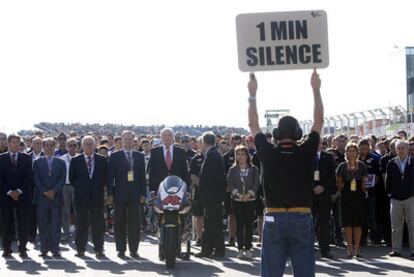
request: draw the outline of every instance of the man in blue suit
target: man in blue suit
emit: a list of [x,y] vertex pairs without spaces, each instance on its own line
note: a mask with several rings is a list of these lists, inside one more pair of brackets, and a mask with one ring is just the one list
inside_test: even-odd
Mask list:
[[109,162],[109,176],[107,192],[108,192],[108,203],[114,201],[115,217],[115,235],[116,249],[120,258],[124,258],[126,249],[126,235],[128,232],[128,242],[131,257],[138,258],[138,249],[140,237],[140,209],[139,204],[145,201],[146,174],[145,169],[145,159],[143,154],[137,151],[132,150],[134,142],[134,133],[130,131],[123,131],[122,138],[123,149],[122,149],[111,154]]
[[16,212],[17,218],[17,227],[19,242],[19,251],[22,258],[27,258],[26,249],[28,225],[28,220],[29,210],[31,206],[32,196],[30,192],[31,176],[31,171],[32,163],[29,155],[18,152],[21,139],[18,135],[8,135],[8,151],[0,155],[0,174],[1,194],[0,198],[1,208],[1,216],[4,223],[10,223],[2,225],[3,257],[7,258],[11,256],[11,246],[13,234],[13,226],[14,222],[13,217],[14,212]]
[[51,138],[47,138],[43,140],[44,156],[37,159],[33,165],[33,169],[35,188],[35,199],[37,206],[37,213],[39,233],[41,256],[46,257],[48,252],[51,251],[54,257],[60,257],[59,245],[61,233],[62,214],[63,198],[62,191],[66,178],[66,166],[64,161],[53,156],[56,145],[56,142]]
[[94,245],[94,249],[97,258],[103,258],[104,230],[104,189],[107,181],[108,163],[106,158],[94,152],[96,147],[95,139],[91,136],[85,136],[82,140],[82,146],[83,154],[76,157],[71,160],[69,170],[69,179],[74,188],[76,216],[76,244],[78,257],[83,257],[88,239],[88,228],[90,222],[92,229],[92,238]]

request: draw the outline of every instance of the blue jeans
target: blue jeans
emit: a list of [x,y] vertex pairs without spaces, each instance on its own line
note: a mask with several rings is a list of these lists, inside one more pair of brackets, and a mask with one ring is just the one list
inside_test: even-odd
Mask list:
[[296,277],[311,277],[315,276],[315,263],[314,240],[314,228],[312,215],[303,213],[284,213],[266,213],[263,234],[263,240],[261,256],[261,277],[274,277],[283,276],[285,269],[287,260],[290,259],[292,264],[293,274]]

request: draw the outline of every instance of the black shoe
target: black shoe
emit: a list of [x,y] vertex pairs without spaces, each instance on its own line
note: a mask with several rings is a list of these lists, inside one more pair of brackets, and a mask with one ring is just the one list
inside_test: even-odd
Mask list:
[[334,256],[328,251],[329,252],[325,252],[321,253],[321,257],[324,258],[329,259],[333,259]]
[[102,259],[106,257],[104,253],[102,252],[104,251],[97,251],[95,254],[96,258],[98,259]]
[[235,238],[234,237],[230,237],[229,241],[228,242],[225,246],[233,247],[236,246],[235,243]]
[[28,258],[27,252],[25,251],[20,251],[19,257],[20,256],[22,258]]
[[85,252],[83,251],[78,251],[77,254],[74,255],[77,257],[85,257]]
[[139,254],[136,252],[130,252],[130,256],[135,259],[140,258]]
[[402,255],[402,254],[396,251],[391,251],[388,255],[391,257],[401,257]]
[[119,258],[125,258],[125,252],[123,251],[119,251],[117,255]]
[[42,251],[40,255],[39,253],[39,257],[44,257],[42,258],[48,257],[48,252],[46,251],[43,252]]
[[196,257],[201,258],[210,258],[212,255],[211,254],[203,253],[204,252],[200,252],[193,255]]
[[337,247],[345,248],[345,243],[344,245],[343,241],[337,241],[336,244]]
[[7,258],[8,258],[12,257],[11,252],[12,251],[4,251],[2,255],[2,257]]
[[218,253],[214,253],[211,257],[213,259],[223,259],[225,256],[225,254]]
[[198,239],[195,244],[195,246],[201,247],[201,239]]
[[414,253],[411,253],[410,257],[411,256],[413,259],[414,257]]
[[360,251],[356,251],[355,256],[357,258],[363,258],[363,257]]
[[61,258],[61,254],[57,251],[55,252],[53,252],[52,255],[54,258]]

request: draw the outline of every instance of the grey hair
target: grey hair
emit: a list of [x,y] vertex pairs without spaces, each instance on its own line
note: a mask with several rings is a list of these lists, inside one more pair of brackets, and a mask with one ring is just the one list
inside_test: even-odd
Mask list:
[[135,137],[135,133],[134,132],[129,130],[126,130],[122,132],[121,136],[122,138],[126,135],[133,135],[131,136]]
[[163,128],[160,132],[160,136],[161,135],[166,132],[171,132],[174,137],[175,134],[172,128],[168,127]]
[[403,145],[408,148],[409,146],[409,144],[404,140],[399,139],[397,140],[396,140],[395,144],[395,148],[397,149],[399,145]]
[[82,140],[82,146],[84,144],[85,140],[91,139],[95,145],[96,143],[96,141],[94,137],[89,135],[87,135],[83,137]]

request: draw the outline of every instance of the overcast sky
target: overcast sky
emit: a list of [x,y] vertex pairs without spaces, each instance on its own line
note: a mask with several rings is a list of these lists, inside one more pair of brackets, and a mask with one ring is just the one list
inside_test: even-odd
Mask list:
[[[262,1],[227,0],[191,1],[40,1],[0,1],[0,89],[2,100],[0,111],[0,129],[8,131],[31,127],[39,121],[117,123],[143,125],[160,124],[174,125],[180,124],[226,125],[247,127],[247,74],[238,70],[235,18],[238,13],[268,12],[323,9],[328,15],[330,66],[320,71],[326,115],[330,115],[398,104],[406,106],[405,61],[404,46],[413,46],[413,2],[400,0],[388,1]],[[292,71],[256,73],[259,82],[258,103],[262,126],[264,123],[264,109],[288,109],[300,119],[312,119],[312,101],[310,83],[311,70]]]

